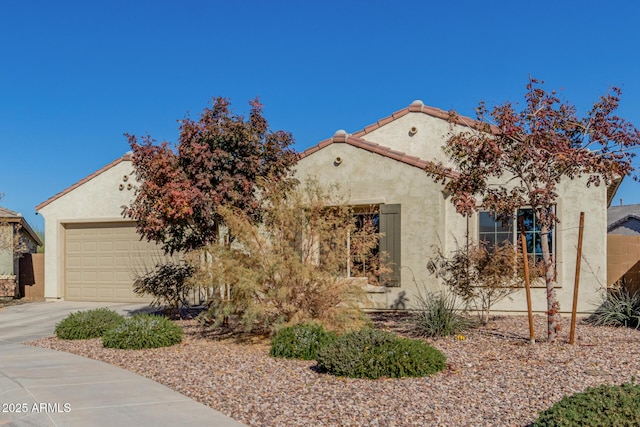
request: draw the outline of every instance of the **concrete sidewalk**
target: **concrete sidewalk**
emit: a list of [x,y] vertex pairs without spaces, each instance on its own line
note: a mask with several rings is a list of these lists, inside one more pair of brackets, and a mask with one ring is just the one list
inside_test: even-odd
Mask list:
[[145,310],[145,305],[56,302],[21,304],[0,309],[0,425],[23,426],[185,426],[197,425],[238,427],[244,425],[206,406],[196,402],[164,386],[130,372],[105,363],[67,353],[19,344],[22,342],[52,335],[55,324],[71,312],[106,306],[124,314]]

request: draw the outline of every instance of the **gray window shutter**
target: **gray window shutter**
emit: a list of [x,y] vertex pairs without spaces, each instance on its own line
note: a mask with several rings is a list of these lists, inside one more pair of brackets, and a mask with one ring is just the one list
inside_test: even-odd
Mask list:
[[382,276],[381,281],[384,286],[400,286],[401,248],[400,249],[401,223],[400,204],[385,204],[380,206],[380,232],[383,234],[380,240],[380,251],[387,253],[388,257],[386,261],[392,271]]

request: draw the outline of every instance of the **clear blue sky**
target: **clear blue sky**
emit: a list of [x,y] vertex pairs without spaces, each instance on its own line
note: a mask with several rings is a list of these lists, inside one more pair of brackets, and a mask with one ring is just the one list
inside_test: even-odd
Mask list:
[[[36,205],[126,153],[129,148],[123,133],[148,134],[159,140],[176,141],[178,122],[188,113],[195,118],[214,96],[230,97],[237,112],[247,111],[247,101],[259,95],[272,128],[292,131],[300,151],[344,129],[352,133],[419,99],[432,106],[472,116],[479,100],[491,105],[509,100],[520,101],[529,75],[545,80],[549,89],[560,89],[561,97],[576,104],[582,113],[611,86],[623,87],[620,114],[640,127],[640,41],[638,35],[640,3],[632,1],[459,1],[455,2],[417,1],[199,1],[195,0],[165,1],[100,1],[0,0],[0,146],[2,150],[0,177],[1,206],[21,212],[35,228],[43,229],[43,219],[34,215]],[[640,203],[640,185],[627,179],[616,197],[626,204]]]

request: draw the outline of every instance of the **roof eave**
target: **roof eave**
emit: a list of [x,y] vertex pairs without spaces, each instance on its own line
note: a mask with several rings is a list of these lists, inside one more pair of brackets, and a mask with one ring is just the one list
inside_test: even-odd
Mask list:
[[132,159],[132,155],[130,153],[126,153],[125,155],[117,159],[95,172],[91,174],[72,185],[63,190],[36,206],[35,209],[37,212],[51,203],[62,197],[80,186],[91,180],[97,176],[124,161],[129,161]]
[[624,177],[620,177],[612,182],[607,188],[607,208],[609,208],[622,182]]

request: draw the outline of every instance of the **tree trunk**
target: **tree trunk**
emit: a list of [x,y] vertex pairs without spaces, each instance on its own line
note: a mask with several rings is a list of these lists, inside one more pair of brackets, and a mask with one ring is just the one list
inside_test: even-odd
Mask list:
[[[549,237],[550,226],[545,224],[540,227],[541,229],[540,237],[545,276],[547,300],[548,335],[548,341],[552,343],[556,341],[559,330],[558,316],[559,306],[555,292],[555,267],[550,252],[548,235]],[[546,222],[542,221],[543,224]]]

